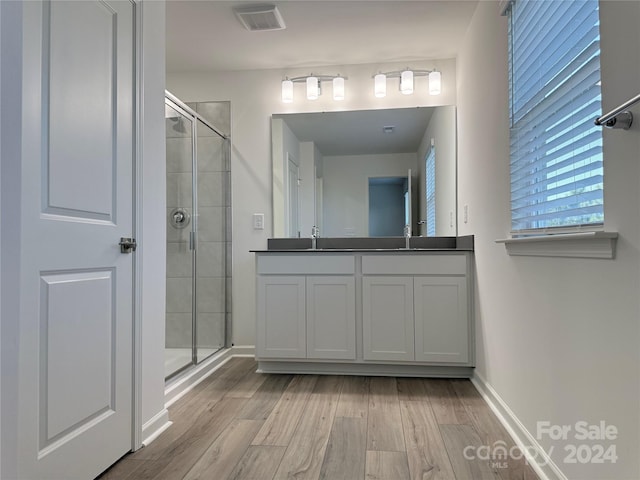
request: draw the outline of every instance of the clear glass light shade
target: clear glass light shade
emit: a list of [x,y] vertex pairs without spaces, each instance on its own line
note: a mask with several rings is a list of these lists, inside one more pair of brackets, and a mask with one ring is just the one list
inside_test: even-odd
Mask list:
[[429,72],[428,81],[429,79],[429,95],[439,95],[441,92],[441,73],[437,71]]
[[293,101],[293,83],[291,80],[285,79],[287,80],[282,81],[282,101],[285,103],[292,103]]
[[345,82],[343,77],[337,77],[333,79],[333,99],[337,101],[344,100],[345,96]]
[[406,70],[401,72],[400,85],[400,90],[402,94],[408,95],[413,93],[414,89],[414,76],[412,70]]
[[381,73],[374,76],[374,95],[379,98],[386,97],[386,76]]
[[316,100],[319,95],[319,82],[317,77],[310,76],[312,77],[307,77],[306,81],[307,93],[307,99],[312,100]]

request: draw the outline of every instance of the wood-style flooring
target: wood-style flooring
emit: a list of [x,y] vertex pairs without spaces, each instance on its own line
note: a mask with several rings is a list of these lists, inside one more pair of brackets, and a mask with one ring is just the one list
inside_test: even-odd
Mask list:
[[126,456],[101,476],[99,480],[278,480],[282,479],[371,480],[421,480],[444,479],[467,480],[537,480],[535,473],[523,460],[467,460],[476,447],[490,446],[502,441],[508,450],[514,443],[469,380],[378,377],[259,374],[255,372],[257,365],[253,358],[233,358],[168,409],[173,425],[148,446]]

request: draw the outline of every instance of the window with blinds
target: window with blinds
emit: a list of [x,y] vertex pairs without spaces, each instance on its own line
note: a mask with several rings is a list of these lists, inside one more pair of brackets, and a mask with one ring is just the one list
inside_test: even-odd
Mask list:
[[436,194],[435,190],[436,186],[435,171],[435,147],[432,146],[429,151],[425,159],[426,197],[426,236],[436,236]]
[[602,130],[594,125],[594,119],[601,114],[599,14],[597,0],[559,1],[514,0],[509,7],[509,39],[511,194],[512,230],[516,233],[525,233],[530,230],[555,229],[565,227],[592,226],[604,223]]

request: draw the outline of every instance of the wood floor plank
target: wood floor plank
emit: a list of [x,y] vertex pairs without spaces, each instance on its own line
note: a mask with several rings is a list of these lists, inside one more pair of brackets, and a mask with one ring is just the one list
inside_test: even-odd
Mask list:
[[[474,386],[469,380],[451,380],[452,388],[465,408],[472,423],[484,445],[491,446],[500,444],[510,450],[515,447],[515,443]],[[496,458],[494,462],[494,469],[500,476],[502,480],[511,480],[534,479],[538,478],[531,466],[519,455],[520,450],[517,450],[517,454],[504,459]]]
[[351,480],[364,478],[365,470],[366,437],[367,423],[366,419],[359,417],[335,417],[320,472],[320,480]]
[[398,397],[396,379],[392,377],[373,377],[370,381],[369,403],[367,437],[367,450],[388,451],[406,451]]
[[368,410],[369,385],[370,377],[354,376],[346,376],[338,403],[336,416],[341,417],[346,417],[367,418]]
[[397,480],[409,478],[409,470],[406,456],[403,452],[387,451],[366,451],[366,473],[365,478],[368,480]]
[[224,364],[172,406],[169,409],[169,417],[173,423],[162,435],[148,446],[136,452],[136,459],[156,459],[164,455],[164,451],[169,448],[178,439],[182,436],[204,415],[209,411],[224,397],[226,393],[255,362],[252,358],[234,358]]
[[[324,480],[357,480],[388,477],[394,480],[452,478],[446,471],[447,460],[457,480],[538,480],[530,466],[509,463],[506,468],[486,461],[469,462],[464,457],[465,447],[492,446],[494,441],[512,446],[512,440],[472,384],[465,380],[422,380],[427,396],[413,379],[346,377],[341,382],[335,377],[297,376],[254,373],[256,363],[251,359],[232,359],[169,409],[173,425],[148,446],[127,456],[101,476],[99,480],[181,480],[186,476],[211,480],[274,480],[276,473],[283,478],[320,478]],[[286,445],[252,445],[260,434],[265,441],[272,441]],[[264,381],[257,380],[257,375],[264,375]],[[403,456],[407,467],[401,467]]]
[[[476,458],[472,455],[477,452],[477,448],[484,445],[473,427],[469,425],[440,425],[440,429],[448,455],[450,459],[456,480],[500,480],[499,475],[493,471],[487,461]],[[469,451],[466,447],[475,447]]]
[[171,407],[169,411],[174,410],[179,414],[184,410],[189,408],[188,405],[190,401],[201,401],[200,399],[203,395],[210,396],[213,391],[224,391],[233,385],[238,382],[239,378],[250,368],[256,364],[254,359],[246,357],[240,357],[238,358],[232,358],[223,364],[214,372],[202,381],[193,387],[189,394],[185,397],[186,401],[180,402]]
[[237,464],[234,470],[229,476],[227,480],[272,480],[285,452],[287,447],[277,446],[249,446],[243,456]]
[[428,392],[423,378],[397,378],[398,397],[400,401],[424,401],[428,399]]
[[470,425],[471,421],[462,403],[455,393],[449,379],[424,379],[430,402],[438,424],[465,424]]
[[[173,459],[166,467],[157,473],[156,480],[173,480],[180,479],[187,473],[200,457],[226,428],[242,408],[247,399],[225,398],[215,404],[212,409],[201,415],[188,431],[160,452],[162,457]],[[147,448],[153,447],[154,442]]]
[[251,398],[258,389],[265,381],[269,376],[268,374],[256,373],[257,363],[253,361],[253,367],[249,369],[231,389],[225,393],[225,397],[244,398]]
[[305,406],[318,377],[314,375],[296,375],[289,384],[271,413],[267,418],[263,426],[254,439],[251,445],[267,445],[288,446],[291,438],[304,411]]
[[121,472],[124,474],[114,477],[114,480],[155,480],[158,474],[170,464],[172,459],[169,457],[153,460],[141,460],[135,463],[137,468],[128,472]]
[[232,473],[236,465],[261,427],[263,422],[254,420],[234,420],[227,427],[216,439],[202,455],[184,477],[184,480],[209,480],[213,478],[218,478],[223,479]]
[[189,409],[182,410],[182,405],[180,413],[171,416],[173,422],[171,426],[149,445],[136,452],[136,457],[140,459],[147,459],[152,460],[162,458],[169,451],[173,449],[175,444],[191,430],[200,419],[216,408],[216,404],[220,402],[223,397],[214,395],[210,398],[200,397],[195,401],[192,399],[188,399]]
[[295,431],[285,454],[275,475],[275,480],[292,479],[301,480],[305,479],[314,480],[318,479],[326,449],[344,377],[332,376],[319,377],[306,405],[304,413]]
[[271,413],[294,376],[291,375],[269,375],[248,401],[242,411],[238,414],[238,418],[258,420],[266,420]]
[[195,398],[202,397],[209,397],[213,395],[219,396],[223,396],[233,389],[248,372],[255,372],[257,365],[254,359],[246,357],[241,357],[234,360],[232,368],[223,375],[214,380],[201,389],[196,390],[194,394]]
[[132,476],[138,468],[142,466],[146,460],[138,459],[133,456],[133,454],[127,454],[107,470],[98,476],[96,480],[128,480],[133,478]]
[[455,480],[455,476],[434,415],[426,398],[421,401],[401,401],[400,404],[410,475],[411,480]]

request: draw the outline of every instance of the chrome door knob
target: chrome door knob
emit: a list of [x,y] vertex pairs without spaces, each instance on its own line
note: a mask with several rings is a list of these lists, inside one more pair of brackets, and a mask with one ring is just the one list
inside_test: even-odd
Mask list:
[[137,247],[137,244],[135,239],[133,238],[121,237],[119,244],[121,249],[121,253],[131,253],[135,251]]

